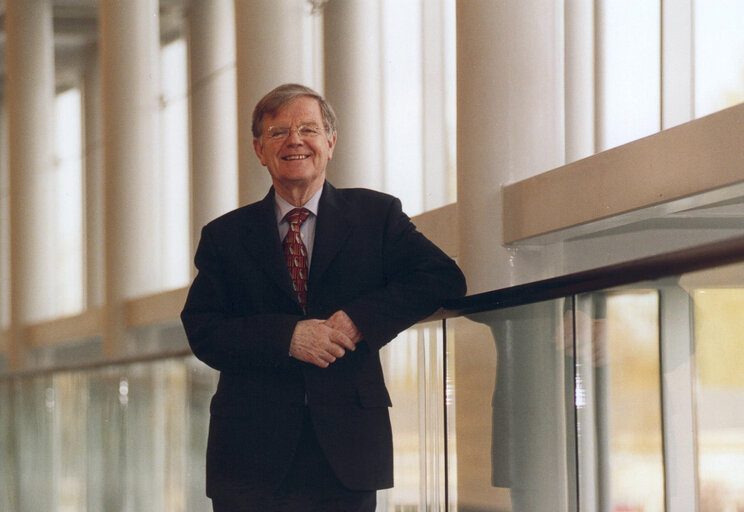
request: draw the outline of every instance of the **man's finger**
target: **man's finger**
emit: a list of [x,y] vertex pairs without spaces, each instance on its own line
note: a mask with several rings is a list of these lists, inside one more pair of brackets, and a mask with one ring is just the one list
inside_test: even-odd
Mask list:
[[[345,352],[344,348],[338,344],[334,343],[330,343],[323,351],[336,359],[344,356]],[[329,361],[332,362],[334,361]]]
[[340,331],[335,329],[331,329],[329,333],[329,339],[331,342],[344,349],[353,351],[356,348],[353,342],[347,335]]

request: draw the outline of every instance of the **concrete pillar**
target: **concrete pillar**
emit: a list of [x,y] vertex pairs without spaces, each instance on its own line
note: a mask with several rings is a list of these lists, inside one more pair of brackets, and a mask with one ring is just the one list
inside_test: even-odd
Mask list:
[[191,106],[192,210],[192,254],[199,239],[202,226],[212,219],[238,206],[236,91],[235,56],[235,30],[233,0],[192,0],[189,7],[188,23],[189,31],[189,54]]
[[11,331],[9,353],[10,368],[18,368],[23,362],[24,342],[22,338],[23,326],[28,323],[54,314],[54,259],[52,247],[54,239],[53,121],[54,91],[54,63],[51,3],[45,0],[30,2],[6,2],[5,25],[7,34],[6,55],[7,66],[5,95],[8,121],[10,183],[11,267]]
[[541,0],[530,2],[495,2],[491,0],[458,0],[457,5],[457,97],[459,262],[468,279],[470,293],[482,292],[536,278],[542,265],[531,263],[528,249],[504,248],[502,241],[502,216],[510,213],[502,211],[501,186],[507,183],[524,179],[562,165],[564,161],[563,112],[563,1]]
[[262,198],[269,189],[271,182],[269,175],[255,156],[251,128],[251,120],[253,108],[260,98],[276,86],[288,82],[298,82],[313,87],[309,73],[305,70],[307,41],[303,32],[304,23],[309,15],[309,6],[304,0],[254,0],[249,2],[235,0],[237,88],[237,98],[239,193],[239,204],[245,204]]
[[382,120],[382,71],[380,36],[380,4],[365,0],[330,1],[324,9],[325,96],[334,108],[339,120],[339,141],[334,152],[334,157],[328,168],[328,179],[338,187],[366,187],[381,190],[385,187],[384,176]]
[[116,0],[100,0],[99,5],[102,90],[105,191],[105,282],[104,354],[111,356],[122,350],[125,330],[124,302],[126,298],[151,292],[158,287],[160,263],[157,240],[159,231],[157,203],[159,198],[158,183],[158,110],[157,106],[159,39],[157,0],[139,0],[135,2],[123,2]]

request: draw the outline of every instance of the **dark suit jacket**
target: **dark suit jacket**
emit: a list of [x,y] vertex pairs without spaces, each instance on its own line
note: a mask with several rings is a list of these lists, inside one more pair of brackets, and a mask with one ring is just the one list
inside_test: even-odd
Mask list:
[[[194,260],[198,270],[181,316],[192,350],[198,358],[221,372],[218,387],[212,401],[207,460],[207,493],[214,498],[249,490],[275,490],[288,469],[295,450],[306,408],[310,414],[321,446],[337,476],[348,488],[373,490],[392,486],[392,439],[388,411],[391,401],[384,383],[378,350],[404,329],[435,311],[445,299],[465,294],[465,279],[455,263],[420,233],[401,210],[400,201],[391,196],[363,189],[336,189],[326,182],[320,199],[310,274],[306,317],[299,306],[284,261],[275,218],[273,188],[263,200],[228,213],[205,226]],[[324,369],[290,358],[287,353],[296,322],[308,318],[326,318],[343,308],[364,336],[355,350]]]

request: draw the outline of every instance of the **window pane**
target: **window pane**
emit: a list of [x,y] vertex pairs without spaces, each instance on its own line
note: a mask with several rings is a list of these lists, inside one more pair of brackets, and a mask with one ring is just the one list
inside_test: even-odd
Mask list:
[[56,316],[73,314],[82,311],[84,299],[83,295],[83,205],[82,142],[82,114],[80,89],[74,88],[57,95],[55,104],[56,112],[56,162],[55,185],[56,202],[55,209],[56,236],[55,245],[55,272]]
[[694,2],[695,10],[695,111],[697,118],[744,101],[744,15],[744,0],[701,0]]
[[384,58],[384,87],[383,92],[385,133],[385,181],[387,190],[400,197],[407,212],[413,216],[423,210],[422,200],[423,172],[422,160],[423,156],[422,77],[421,20],[421,5],[416,2],[387,1],[382,3]]
[[189,185],[188,128],[187,65],[186,44],[183,39],[179,39],[163,47],[161,56],[162,70],[161,78],[162,90],[161,132],[162,144],[161,185],[162,194],[160,204],[162,219],[162,229],[160,250],[163,257],[162,280],[162,289],[169,289],[187,285],[189,278]]
[[380,3],[382,24],[381,37],[382,51],[383,101],[385,190],[401,198],[406,213],[413,215],[448,204],[456,199],[455,146],[456,75],[455,64],[455,0],[432,0],[427,2],[386,0]]
[[620,145],[656,132],[660,130],[660,36],[661,32],[659,0],[602,0],[598,5],[599,22],[597,27],[599,40],[597,76],[598,80],[598,149],[603,150]]

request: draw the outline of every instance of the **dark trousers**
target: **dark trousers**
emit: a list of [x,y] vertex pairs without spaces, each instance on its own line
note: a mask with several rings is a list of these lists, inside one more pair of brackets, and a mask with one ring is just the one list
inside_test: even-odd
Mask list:
[[293,463],[289,472],[278,489],[273,493],[253,493],[241,498],[238,503],[231,500],[213,500],[213,512],[374,512],[376,507],[376,491],[358,491],[348,489],[342,485],[328,463],[318,443],[310,418],[306,415],[302,434]]

